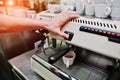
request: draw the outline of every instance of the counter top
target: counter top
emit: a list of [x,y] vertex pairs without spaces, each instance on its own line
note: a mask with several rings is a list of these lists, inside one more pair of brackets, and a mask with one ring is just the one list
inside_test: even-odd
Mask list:
[[31,58],[34,53],[35,55],[35,50],[34,49],[32,50],[27,52],[14,58],[10,60],[10,63],[20,70],[29,80],[45,80],[43,79],[31,69],[30,62],[30,58]]

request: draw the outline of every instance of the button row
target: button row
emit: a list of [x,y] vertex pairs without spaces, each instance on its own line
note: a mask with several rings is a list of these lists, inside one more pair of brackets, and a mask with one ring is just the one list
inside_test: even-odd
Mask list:
[[120,33],[113,32],[99,29],[92,28],[84,26],[81,26],[80,29],[80,31],[83,31],[92,33],[101,35],[105,36],[109,36],[116,37],[120,38]]

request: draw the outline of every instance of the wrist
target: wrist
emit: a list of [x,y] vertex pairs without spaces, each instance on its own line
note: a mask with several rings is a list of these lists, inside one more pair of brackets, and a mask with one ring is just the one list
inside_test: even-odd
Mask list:
[[47,20],[42,20],[43,25],[43,29],[48,30],[49,30],[49,29],[48,25]]
[[50,30],[48,28],[48,24],[46,20],[39,20],[35,21],[36,26],[35,24],[34,27],[35,25],[37,29],[41,29]]

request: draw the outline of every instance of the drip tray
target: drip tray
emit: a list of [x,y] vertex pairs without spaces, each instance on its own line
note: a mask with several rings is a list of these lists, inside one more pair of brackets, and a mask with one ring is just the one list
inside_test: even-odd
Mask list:
[[[52,65],[54,65],[61,70],[68,74],[80,79],[81,80],[107,80],[105,79],[109,76],[107,74],[101,71],[88,66],[80,62],[73,62],[75,63],[68,68],[65,66],[61,58],[60,60],[59,60],[54,64]],[[52,51],[54,50],[49,49],[47,50],[46,51],[47,54],[45,56],[44,53],[40,53],[36,55],[46,60],[47,62],[47,59],[52,52],[52,54],[57,52]]]
[[58,62],[54,64],[54,65],[58,67],[62,70],[69,74],[70,75],[72,75],[80,79],[81,80],[105,80],[106,79],[108,75],[104,73],[97,70],[93,69],[90,67],[86,65],[81,63],[77,63],[77,62],[73,64],[73,65],[68,68],[67,69],[65,65],[63,65],[63,61],[61,60],[58,61]]

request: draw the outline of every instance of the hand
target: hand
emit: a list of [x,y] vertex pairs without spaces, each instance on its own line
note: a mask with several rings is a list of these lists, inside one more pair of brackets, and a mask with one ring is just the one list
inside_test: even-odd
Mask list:
[[67,39],[69,38],[69,35],[64,33],[64,32],[61,31],[61,30],[64,26],[64,25],[70,21],[72,19],[77,18],[80,16],[78,14],[74,13],[67,12],[63,12],[58,14],[53,18],[48,20],[48,24],[47,22],[49,32],[53,33],[54,34],[64,38]]

